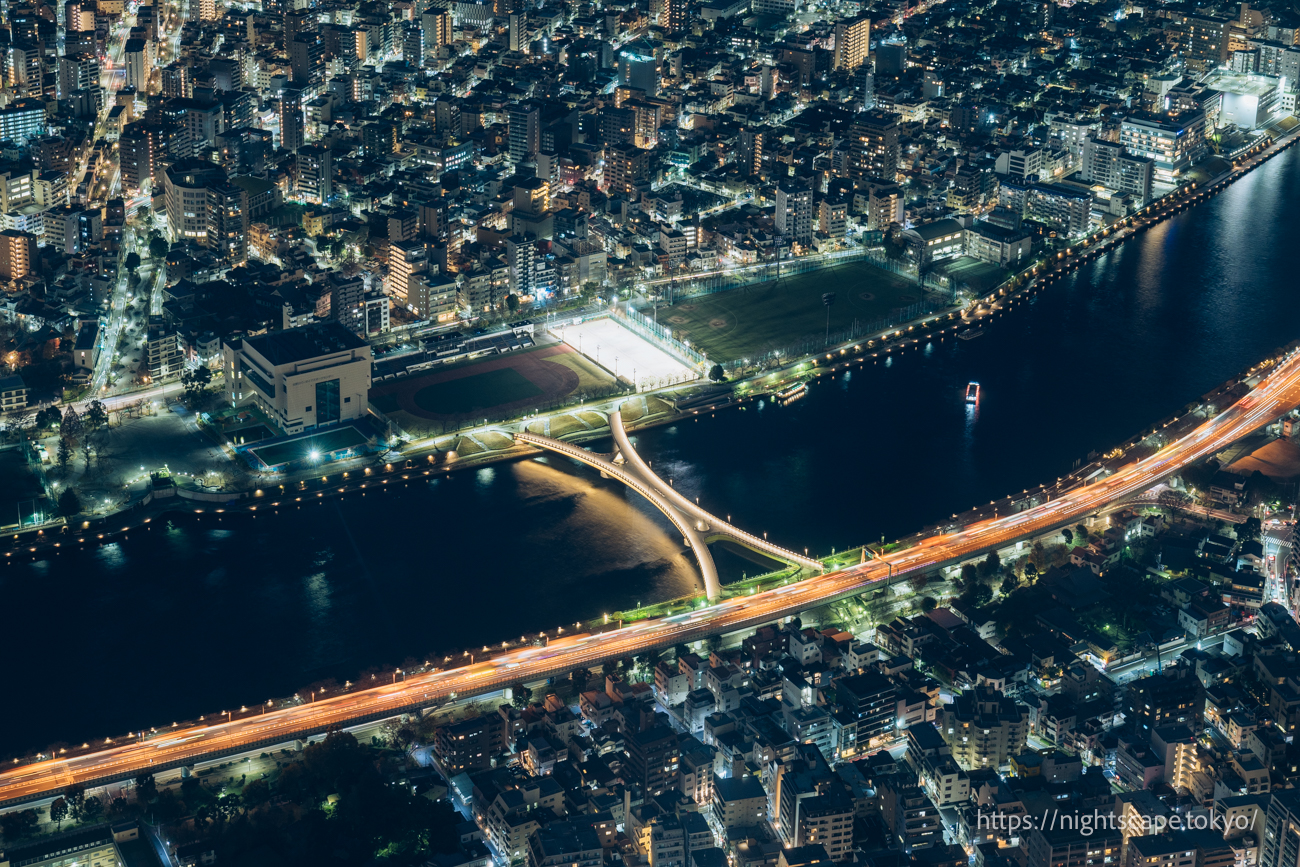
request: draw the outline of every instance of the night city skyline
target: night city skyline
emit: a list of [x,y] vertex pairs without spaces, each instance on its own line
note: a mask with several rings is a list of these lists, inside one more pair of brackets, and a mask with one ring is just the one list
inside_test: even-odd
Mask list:
[[1300,301],[1290,289],[1300,193],[1300,15],[1291,4],[1021,0],[406,0],[390,4],[349,0],[35,0],[0,3],[0,522],[9,683],[0,734],[0,867],[370,864],[507,867],[1300,867],[1300,580],[1292,552],[1300,468]]

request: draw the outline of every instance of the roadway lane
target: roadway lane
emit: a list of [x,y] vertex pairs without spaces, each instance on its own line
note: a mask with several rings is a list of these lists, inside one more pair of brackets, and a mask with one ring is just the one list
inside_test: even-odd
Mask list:
[[1290,611],[1292,607],[1286,581],[1287,566],[1292,553],[1293,527],[1286,523],[1269,521],[1265,526],[1262,539],[1265,562],[1266,585],[1264,597],[1265,602],[1278,602]]
[[1257,388],[1226,410],[1149,457],[1123,467],[1108,478],[1063,494],[1056,500],[1015,515],[980,521],[948,534],[933,536],[887,557],[769,591],[661,619],[645,621],[616,630],[557,638],[546,646],[523,648],[457,668],[414,675],[404,681],[260,714],[254,709],[225,722],[167,732],[127,743],[103,743],[87,752],[16,767],[0,776],[0,803],[37,799],[75,782],[97,784],[264,745],[290,741],[307,734],[410,711],[452,698],[493,691],[518,681],[529,682],[656,648],[759,625],[863,590],[906,572],[933,569],[1058,527],[1147,489],[1166,476],[1208,456],[1300,404],[1300,358],[1294,350],[1278,362]]

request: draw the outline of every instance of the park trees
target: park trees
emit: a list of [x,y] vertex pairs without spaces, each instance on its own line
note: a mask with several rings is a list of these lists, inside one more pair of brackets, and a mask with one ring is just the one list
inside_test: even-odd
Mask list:
[[66,789],[64,793],[64,798],[67,802],[69,815],[75,821],[81,821],[82,819],[86,797],[86,793],[84,785],[80,784],[73,784]]
[[75,443],[83,430],[83,423],[81,417],[76,411],[74,407],[69,406],[62,416],[60,427],[60,432],[63,437],[71,439]]
[[107,426],[109,422],[109,413],[102,401],[96,399],[89,402],[82,417],[83,425],[90,430],[98,430]]
[[62,415],[57,407],[49,406],[38,411],[35,417],[35,423],[38,429],[47,430],[55,427],[59,425],[62,419]]
[[61,829],[61,824],[68,816],[68,805],[65,798],[61,797],[54,800],[51,804],[49,808],[50,821],[56,824],[56,830]]
[[263,805],[270,802],[272,794],[269,784],[264,779],[254,779],[245,786],[242,791],[242,799],[245,810],[254,810]]
[[1251,516],[1237,526],[1236,530],[1238,539],[1245,541],[1255,541],[1260,538],[1262,530],[1262,525],[1259,518]]
[[187,401],[191,404],[197,403],[203,396],[212,378],[212,373],[210,369],[201,365],[197,367],[188,368],[182,373],[181,378]]
[[142,804],[146,804],[154,799],[157,795],[157,788],[155,779],[152,774],[141,774],[136,777],[134,781],[136,789],[136,797]]
[[32,809],[28,809],[0,814],[0,834],[3,834],[6,843],[19,840],[32,835],[36,833],[39,823],[38,813]]
[[78,496],[72,488],[66,488],[60,495],[58,501],[58,509],[59,515],[67,519],[74,517],[82,512],[82,506]]

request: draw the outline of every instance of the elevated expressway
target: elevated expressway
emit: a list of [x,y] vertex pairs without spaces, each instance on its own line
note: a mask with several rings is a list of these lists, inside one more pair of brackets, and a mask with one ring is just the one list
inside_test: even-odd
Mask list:
[[513,433],[515,440],[572,458],[598,469],[605,475],[623,482],[651,502],[673,522],[696,557],[704,581],[707,598],[712,601],[721,595],[722,588],[712,556],[707,547],[707,543],[723,540],[731,541],[775,559],[818,572],[824,571],[824,564],[744,532],[701,508],[655,474],[635,450],[627,436],[620,413],[616,410],[608,416],[616,447],[615,455],[608,457],[550,437],[524,432]]
[[1247,396],[1156,453],[1128,465],[1107,478],[1062,494],[1057,500],[1010,516],[976,522],[952,533],[930,537],[889,556],[754,595],[739,597],[683,614],[635,623],[621,628],[561,638],[450,669],[411,676],[404,682],[356,691],[263,714],[256,709],[227,717],[228,721],[152,734],[129,742],[103,743],[58,758],[18,765],[0,775],[0,805],[48,798],[74,782],[92,786],[293,741],[310,735],[430,707],[454,698],[494,692],[516,682],[531,682],[638,653],[755,626],[887,583],[892,576],[933,568],[1009,545],[1137,494],[1184,467],[1206,457],[1300,405],[1300,360],[1294,351],[1277,361],[1268,376]]

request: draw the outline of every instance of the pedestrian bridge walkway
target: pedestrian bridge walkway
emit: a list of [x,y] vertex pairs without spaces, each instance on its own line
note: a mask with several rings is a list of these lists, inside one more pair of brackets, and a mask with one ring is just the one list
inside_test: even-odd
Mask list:
[[709,600],[721,595],[721,585],[708,543],[716,541],[730,541],[777,560],[820,572],[825,570],[819,561],[800,555],[741,530],[705,510],[681,494],[655,474],[635,450],[628,437],[620,413],[616,411],[608,415],[616,449],[613,455],[599,454],[550,437],[526,432],[513,432],[515,440],[576,459],[601,471],[602,475],[619,480],[647,499],[669,518],[682,534],[685,543],[694,553],[700,568]]

